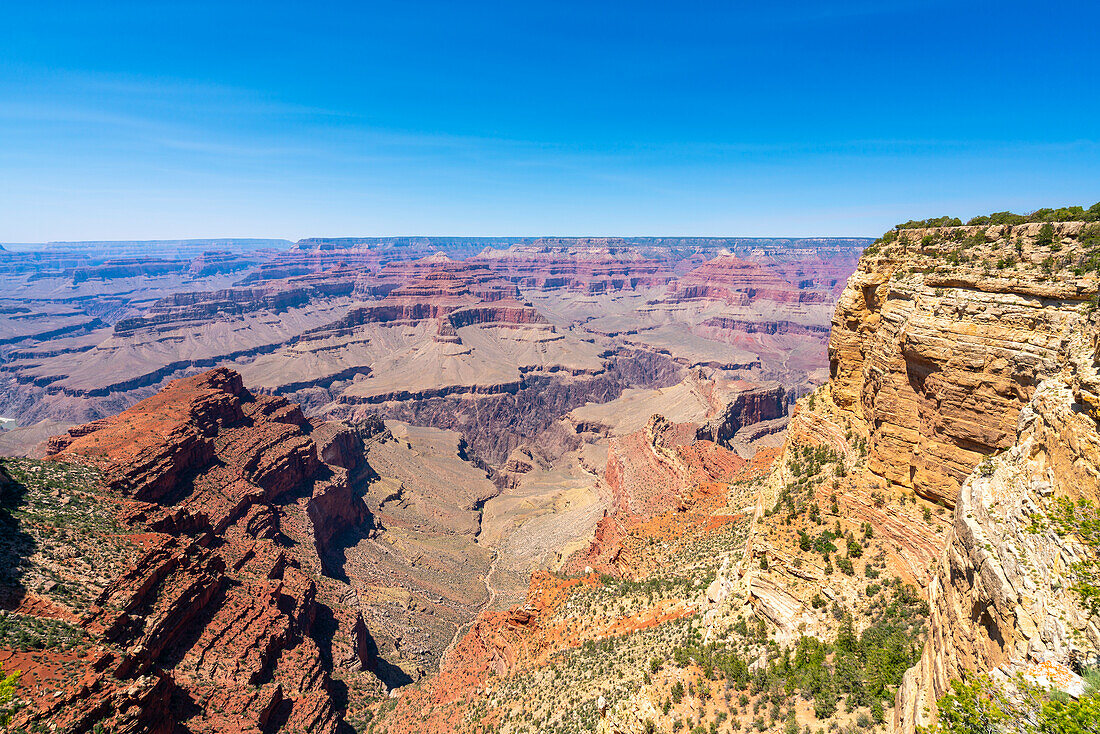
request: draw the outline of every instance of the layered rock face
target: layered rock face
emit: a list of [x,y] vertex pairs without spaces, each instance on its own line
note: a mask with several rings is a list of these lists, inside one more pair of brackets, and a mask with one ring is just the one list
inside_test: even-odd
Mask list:
[[111,731],[339,731],[347,702],[336,696],[333,675],[342,669],[362,671],[372,664],[370,639],[356,606],[347,606],[337,583],[321,576],[342,547],[340,537],[370,531],[372,518],[361,498],[350,487],[349,478],[366,469],[360,437],[346,425],[311,425],[296,406],[281,398],[251,395],[234,371],[219,369],[176,382],[122,414],[76,428],[50,441],[50,455],[55,461],[92,464],[102,470],[107,493],[121,498],[120,517],[128,537],[145,549],[134,565],[110,584],[87,610],[71,610],[93,645],[79,686],[62,688],[20,712],[15,723],[27,727],[44,720],[65,730],[85,730],[98,722]]
[[482,265],[454,261],[444,256],[433,256],[419,260],[387,266],[375,279],[361,279],[356,286],[359,291],[379,287],[374,283],[391,285],[379,302],[352,308],[344,319],[331,325],[330,329],[345,329],[370,323],[413,322],[433,319],[453,329],[474,324],[496,323],[509,324],[538,324],[547,322],[534,308],[521,300],[517,288]]
[[459,258],[471,256],[487,247],[508,245],[512,241],[507,238],[400,237],[396,238],[359,237],[353,238],[310,238],[299,241],[288,251],[277,254],[243,279],[245,283],[275,280],[313,273],[323,273],[336,268],[347,268],[368,273],[377,273],[386,265],[431,257],[440,252]]
[[[249,282],[323,272],[342,265],[375,273],[388,264],[419,259],[441,252],[452,258],[494,260],[502,274],[513,273],[535,287],[559,288],[563,276],[567,285],[603,281],[611,288],[620,277],[625,283],[636,276],[633,270],[620,274],[621,266],[614,266],[601,277],[591,264],[575,268],[560,257],[563,252],[577,253],[590,263],[612,260],[620,262],[649,259],[664,263],[681,274],[725,249],[747,256],[757,252],[768,258],[786,258],[785,253],[798,251],[796,259],[819,258],[825,263],[835,263],[838,256],[853,265],[860,251],[871,240],[860,238],[740,238],[646,237],[636,238],[602,237],[357,237],[353,238],[311,238],[300,241],[287,252],[275,255],[245,278]],[[548,262],[555,262],[565,271],[549,278],[542,274]],[[841,285],[846,274],[840,275]]]
[[591,403],[604,403],[617,397],[629,388],[659,388],[674,384],[679,380],[683,368],[665,357],[645,352],[628,351],[606,359],[603,369],[578,370],[579,374],[572,375],[562,369],[545,370],[525,369],[516,379],[497,388],[457,390],[453,392],[421,393],[415,401],[369,403],[358,409],[368,411],[381,410],[395,419],[459,431],[465,436],[476,455],[495,466],[505,461],[513,450],[526,443],[535,443],[554,456],[577,446],[578,438],[569,431],[563,435],[556,425],[561,417],[573,409]]
[[266,311],[278,313],[307,305],[311,300],[350,295],[357,284],[353,276],[341,277],[339,273],[322,279],[303,277],[266,287],[225,289],[218,291],[177,293],[154,302],[145,316],[119,320],[114,326],[115,335],[128,335],[143,329],[166,331],[188,326],[202,326],[217,320],[233,319],[249,312]]
[[[803,402],[791,426],[791,436],[850,456],[866,450],[867,474],[856,478],[854,489],[839,493],[839,505],[872,522],[876,538],[886,531],[915,582],[926,589],[930,610],[929,634],[919,663],[906,674],[897,693],[893,725],[908,734],[935,721],[937,700],[950,690],[949,681],[977,672],[1009,677],[1039,665],[1078,671],[1100,651],[1099,622],[1073,588],[1079,578],[1074,564],[1095,556],[1098,549],[1057,521],[1061,500],[1084,501],[1087,514],[1100,498],[1100,439],[1096,275],[1080,265],[1095,253],[1096,225],[1056,222],[1044,236],[1041,224],[901,230],[869,250],[839,299],[830,342],[831,382],[814,396],[818,403]],[[952,523],[944,538],[926,532],[915,518],[905,529],[872,518],[872,504],[859,502],[860,487],[873,488],[880,498],[909,493],[954,509]],[[778,487],[792,485],[780,471]]]
[[[1041,293],[1043,316],[1031,322],[1042,328],[1052,315],[1071,322],[1056,348],[1040,352],[1026,404],[1011,410],[1017,424],[1006,449],[968,475],[959,490],[952,531],[928,593],[932,611],[930,635],[919,664],[908,672],[898,695],[894,728],[907,733],[935,719],[937,699],[949,691],[949,681],[972,672],[992,672],[1009,676],[1037,665],[1053,665],[1078,672],[1100,655],[1100,621],[1074,587],[1081,579],[1073,564],[1096,557],[1098,549],[1072,527],[1059,524],[1064,501],[1088,503],[1076,510],[1087,522],[1100,501],[1100,327],[1093,305],[1080,302],[1096,293],[1096,280],[1059,280],[1056,284],[1039,277],[1018,289],[1028,294]],[[1080,230],[1073,224],[1059,227],[1057,233],[1067,241],[1076,240]],[[1030,341],[1036,352],[1051,342],[1041,336]]]
[[[884,572],[928,597],[929,634],[916,665],[899,681],[891,724],[907,734],[935,722],[937,700],[950,690],[949,681],[976,672],[1004,676],[1041,670],[1078,670],[1094,661],[1100,648],[1100,623],[1073,588],[1081,579],[1077,564],[1098,554],[1088,537],[1058,524],[1063,500],[1090,502],[1077,512],[1094,513],[1100,489],[1098,413],[1097,280],[1093,267],[1100,227],[1078,223],[901,230],[869,249],[839,299],[830,340],[831,381],[800,400],[792,414],[781,459],[761,486],[739,573],[756,616],[766,620],[779,644],[793,644],[808,634],[828,641],[839,634],[835,615],[848,612],[857,631],[875,620],[874,592]],[[822,526],[848,542],[831,558],[821,551]],[[815,614],[824,603],[837,611],[831,618]],[[915,644],[923,640],[920,625],[907,631]]]
[[679,278],[670,288],[670,296],[675,302],[703,298],[723,300],[731,305],[748,305],[758,299],[767,300],[779,303],[817,303],[829,301],[828,292],[813,288],[814,280],[802,280],[803,286],[793,284],[785,280],[774,270],[762,264],[745,260],[731,254],[725,254],[708,261]]
[[[13,337],[13,347],[3,355],[1,393],[5,414],[17,415],[23,425],[46,418],[71,424],[115,413],[152,394],[170,379],[274,350],[305,331],[342,316],[355,283],[355,274],[332,272],[316,278],[308,276],[246,288],[230,287],[241,271],[239,257],[210,252],[182,268],[173,280],[148,274],[105,281],[88,280],[72,287],[73,317],[29,320]],[[75,314],[90,312],[101,314],[95,319],[75,319]],[[24,331],[29,325],[49,329],[45,335]],[[54,308],[35,306],[44,315]]]
[[[47,425],[67,425],[111,415],[150,395],[171,380],[221,365],[240,370],[250,385],[295,399],[309,412],[355,417],[363,405],[393,404],[403,420],[445,414],[426,401],[517,393],[531,389],[570,394],[566,410],[602,394],[614,398],[620,390],[604,386],[618,369],[609,358],[648,352],[648,360],[671,360],[683,368],[699,365],[726,370],[751,380],[779,380],[801,393],[824,379],[824,336],[833,297],[830,289],[863,241],[679,238],[356,238],[304,241],[287,251],[214,249],[150,248],[149,257],[113,261],[79,252],[8,253],[0,257],[8,299],[0,304],[0,411],[29,429],[7,441],[31,451]],[[705,284],[709,275],[689,272],[723,249],[732,248],[748,274],[736,284],[683,299],[666,289],[677,278]],[[663,379],[645,378],[628,386],[664,385]]]
[[1079,334],[1073,339],[1079,370],[1042,381],[1028,404],[1019,413],[1017,439],[1009,449],[967,478],[959,492],[950,540],[928,592],[932,613],[929,637],[918,665],[907,673],[897,697],[894,729],[908,734],[936,719],[938,698],[950,691],[949,682],[971,672],[996,672],[1010,676],[1033,665],[1053,663],[1078,672],[1100,654],[1100,622],[1072,589],[1076,577],[1071,564],[1098,553],[1073,534],[1063,534],[1046,518],[1054,512],[1057,498],[1094,503],[1084,512],[1094,512],[1100,497],[1100,431],[1098,425],[1097,323],[1092,322],[1090,340]]
[[[1056,249],[1034,245],[1040,225],[947,228],[940,230],[902,230],[901,239],[879,253],[864,257],[838,302],[829,348],[833,393],[838,405],[868,428],[871,470],[888,481],[909,488],[934,501],[951,505],[964,478],[982,457],[1012,444],[1018,415],[1044,377],[1058,370],[1070,336],[1082,328],[1082,308],[1095,291],[1095,281],[1064,272],[1048,275],[1040,267],[1045,259],[1071,246],[1083,226],[1080,222],[1055,224]],[[1006,266],[1003,253],[1012,251],[1019,242],[1021,263]]]
[[[611,440],[605,472],[605,480],[612,497],[610,509],[597,524],[594,538],[588,547],[571,558],[565,567],[575,572],[587,568],[630,578],[641,578],[657,560],[651,553],[647,553],[638,529],[648,521],[669,512],[684,513],[697,503],[702,514],[713,510],[713,501],[724,501],[724,486],[713,483],[730,481],[747,463],[735,453],[713,442],[696,439],[697,426],[689,423],[675,425],[660,415],[653,415],[642,430]],[[699,519],[691,514],[683,518],[689,526]],[[675,535],[677,522],[667,529]]]
[[773,425],[787,415],[787,395],[783,387],[778,385],[765,385],[755,387],[742,391],[715,416],[697,430],[696,437],[727,445],[744,429],[762,424]]
[[469,261],[481,263],[503,277],[515,283],[522,289],[550,290],[563,289],[590,294],[663,286],[672,278],[672,273],[662,260],[644,257],[636,248],[577,244],[546,244],[527,246],[515,245],[503,251],[487,248]]
[[829,291],[835,299],[845,287],[848,279],[858,262],[862,248],[844,248],[824,246],[812,249],[795,247],[779,250],[772,248],[761,248],[753,251],[748,259],[766,264],[787,281],[803,289],[819,289]]

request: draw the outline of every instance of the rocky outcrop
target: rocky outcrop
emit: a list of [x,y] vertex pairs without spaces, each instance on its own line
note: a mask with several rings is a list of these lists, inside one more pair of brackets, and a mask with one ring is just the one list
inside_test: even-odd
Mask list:
[[576,436],[562,436],[553,431],[559,417],[588,402],[606,402],[620,395],[629,387],[663,387],[678,382],[682,369],[666,357],[646,352],[631,351],[608,358],[604,371],[594,375],[544,374],[526,374],[514,385],[498,390],[477,392],[466,389],[442,395],[420,394],[413,400],[384,403],[386,417],[415,424],[461,431],[477,456],[494,465],[501,465],[516,447],[529,442],[544,446],[546,453],[552,457],[576,446]]
[[[1073,591],[1076,564],[1099,550],[1054,520],[1060,500],[1095,502],[1100,498],[1100,394],[1096,275],[1083,265],[1095,254],[1097,229],[1070,222],[1056,223],[1044,235],[1041,224],[898,230],[870,248],[839,298],[829,345],[831,382],[800,400],[792,415],[782,458],[761,489],[744,557],[761,561],[741,569],[755,613],[782,630],[803,619],[813,596],[852,610],[859,626],[861,586],[808,563],[798,552],[819,523],[835,522],[836,531],[861,537],[892,573],[926,592],[930,611],[928,636],[919,663],[907,672],[896,695],[893,726],[906,734],[935,722],[937,700],[950,690],[949,681],[977,672],[1003,676],[1043,669],[1066,670],[1095,659],[1100,645],[1100,622]],[[794,496],[823,514],[794,541],[789,525],[799,514],[775,520]],[[828,622],[803,620],[802,629],[824,637],[835,633]],[[949,526],[945,509],[955,508]]]
[[[1067,269],[1049,274],[1040,266],[1057,252],[1066,253],[1082,227],[1082,223],[1058,223],[1055,228],[1059,241],[1057,250],[1034,244],[1039,225],[949,228],[940,230],[903,230],[895,242],[864,258],[839,299],[829,345],[834,400],[868,430],[871,468],[878,476],[950,506],[961,484],[980,459],[1013,443],[1018,415],[1044,376],[1056,371],[1070,336],[1081,328],[1083,303],[1095,295],[1095,280],[1075,276]],[[1020,243],[1020,261],[1007,268],[1004,253]]]
[[166,330],[186,325],[201,325],[214,320],[225,320],[256,311],[283,312],[290,308],[301,307],[314,300],[350,295],[355,285],[354,278],[332,277],[321,283],[311,283],[304,279],[293,280],[264,288],[236,288],[217,291],[177,293],[156,301],[145,315],[119,320],[114,327],[115,335],[127,335],[140,329],[156,328]]
[[362,618],[315,580],[343,533],[370,529],[371,515],[350,484],[349,474],[363,466],[361,438],[350,426],[309,424],[297,406],[277,397],[251,395],[234,371],[219,369],[178,381],[120,415],[75,428],[49,442],[50,456],[59,461],[90,463],[102,469],[109,491],[123,497],[122,519],[132,532],[143,533],[147,549],[135,565],[109,586],[80,619],[80,625],[105,651],[90,667],[80,688],[66,689],[44,706],[26,708],[17,722],[27,726],[46,718],[62,730],[84,730],[98,722],[111,731],[340,731],[345,702],[333,696],[333,660],[353,659],[360,668],[368,663]]
[[725,406],[719,414],[697,429],[696,438],[703,439],[728,446],[738,432],[744,428],[766,422],[776,421],[787,415],[787,394],[781,385],[764,385],[739,392],[736,397]]
[[434,256],[409,262],[395,263],[388,266],[375,278],[360,278],[355,286],[358,293],[385,292],[379,301],[354,307],[341,320],[307,333],[306,338],[315,340],[337,334],[348,333],[356,327],[373,323],[394,324],[433,320],[440,321],[440,332],[452,335],[454,329],[476,324],[546,324],[546,320],[531,305],[520,300],[515,286],[497,277],[483,266],[457,262],[445,257]]
[[71,277],[74,284],[95,279],[103,280],[141,276],[152,276],[183,272],[189,269],[190,265],[187,261],[177,260],[165,260],[154,258],[147,259],[135,258],[131,259],[108,260],[99,264],[74,268],[63,274]]
[[1094,315],[1083,330],[1070,336],[1060,373],[1042,382],[1018,414],[1018,428],[1013,445],[967,477],[959,492],[950,539],[928,592],[932,613],[929,637],[918,665],[907,673],[896,698],[895,729],[908,734],[936,719],[938,698],[950,691],[949,681],[973,672],[1013,674],[1040,663],[1080,670],[1080,666],[1100,655],[1100,620],[1074,590],[1074,562],[1095,557],[1100,550],[1056,522],[1058,500],[1093,503],[1078,511],[1092,513],[1100,500],[1100,438],[1097,357],[1097,323]]
[[567,290],[590,294],[602,293],[665,285],[672,277],[671,271],[662,260],[645,257],[635,248],[608,246],[578,241],[574,243],[530,245],[515,245],[505,250],[487,248],[467,262],[482,263],[491,270],[525,290]]
[[253,256],[227,251],[206,251],[191,260],[188,269],[189,274],[195,277],[205,277],[219,274],[232,273],[250,268],[258,264],[265,259],[263,255]]
[[794,247],[781,249],[775,248],[759,248],[749,255],[749,259],[765,262],[788,282],[796,285],[801,289],[820,289],[831,293],[834,298],[840,294],[857,264],[863,247],[846,248],[826,245],[818,248],[808,248]]
[[813,281],[805,281],[805,290],[785,280],[765,264],[744,260],[732,254],[724,254],[704,263],[681,277],[670,286],[670,301],[679,302],[704,298],[723,301],[731,305],[742,306],[748,305],[759,299],[782,303],[821,303],[829,301],[828,292],[812,289]]
[[611,494],[611,507],[597,524],[594,536],[587,548],[570,558],[566,567],[578,571],[587,567],[618,576],[633,577],[650,568],[654,559],[647,556],[642,543],[632,533],[633,529],[653,518],[670,513],[684,515],[679,524],[691,526],[696,512],[703,515],[714,509],[711,503],[725,500],[725,482],[731,481],[746,464],[737,454],[713,442],[696,438],[697,425],[691,423],[675,424],[655,414],[642,430],[611,440],[604,479]]
[[719,333],[729,331],[753,334],[783,335],[788,334],[817,337],[823,339],[827,338],[829,333],[829,327],[825,325],[796,323],[788,320],[764,321],[753,321],[741,318],[725,317],[713,317],[703,321],[695,331],[702,334]]

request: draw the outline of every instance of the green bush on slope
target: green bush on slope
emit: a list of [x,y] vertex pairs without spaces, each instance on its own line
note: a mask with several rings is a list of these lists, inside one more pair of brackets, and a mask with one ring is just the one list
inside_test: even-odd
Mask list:
[[3,675],[3,669],[0,667],[0,726],[5,726],[9,723],[17,707],[17,702],[15,698],[15,687],[20,677],[21,673],[16,671],[6,676]]
[[1078,699],[1073,699],[1058,691],[1048,691],[1018,678],[1011,683],[1014,690],[1011,695],[984,674],[975,676],[968,681],[951,681],[952,691],[938,701],[940,717],[931,734],[1100,734],[1100,693],[1094,687]]

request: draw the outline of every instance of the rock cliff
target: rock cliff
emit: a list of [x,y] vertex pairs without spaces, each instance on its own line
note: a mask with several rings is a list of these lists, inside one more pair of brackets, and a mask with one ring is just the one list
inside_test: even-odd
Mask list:
[[[1018,414],[1045,375],[1053,374],[1064,357],[1069,336],[1082,328],[1084,304],[1095,295],[1096,279],[1073,274],[1069,260],[1083,223],[1055,224],[1056,244],[1036,245],[1040,224],[901,231],[897,238],[865,256],[839,299],[829,345],[832,392],[837,403],[867,430],[872,472],[936,502],[952,504],[963,480],[983,457],[1008,447],[1014,440]],[[1055,271],[1055,255],[1063,266]]]
[[277,397],[251,395],[234,371],[219,369],[169,384],[164,390],[117,416],[76,427],[49,442],[52,461],[89,465],[101,472],[104,496],[116,498],[122,536],[143,549],[131,567],[107,585],[90,606],[69,611],[92,651],[76,662],[62,662],[70,679],[75,664],[83,677],[47,696],[49,689],[28,691],[31,705],[18,714],[17,726],[46,721],[64,731],[84,731],[99,723],[111,731],[339,731],[346,711],[346,681],[336,681],[372,665],[370,639],[356,605],[345,603],[346,588],[324,574],[347,533],[354,536],[371,530],[371,515],[349,482],[362,463],[362,441],[348,426],[310,424],[297,406]]
[[515,283],[523,290],[550,290],[563,289],[591,294],[665,285],[673,275],[665,261],[642,256],[636,248],[605,246],[595,243],[577,242],[567,244],[515,245],[505,250],[487,248],[469,261],[481,263],[503,277]]
[[907,734],[935,719],[937,699],[949,691],[949,681],[973,672],[1014,674],[1030,665],[1054,663],[1079,673],[1083,666],[1095,664],[1100,648],[1100,621],[1072,589],[1077,578],[1072,565],[1084,558],[1095,557],[1097,550],[1073,534],[1062,534],[1048,516],[1058,511],[1057,498],[1094,503],[1083,511],[1094,513],[1100,496],[1100,434],[1097,423],[1095,347],[1083,366],[1089,386],[1057,376],[1042,382],[1027,405],[1020,411],[1017,439],[1009,449],[967,477],[958,495],[953,528],[928,594],[932,613],[929,637],[919,664],[908,672],[899,691],[894,728]]
[[[914,667],[898,679],[892,724],[906,734],[935,721],[937,700],[950,691],[949,681],[975,673],[1005,676],[1043,666],[1080,672],[1098,660],[1100,621],[1079,590],[1097,553],[1094,536],[1066,526],[1066,502],[1086,502],[1074,511],[1093,516],[1100,496],[1096,253],[1100,250],[1100,224],[1062,223],[896,229],[869,248],[839,298],[829,343],[831,380],[796,405],[782,456],[760,490],[740,572],[756,614],[776,628],[775,640],[794,642],[807,633],[828,640],[842,634],[834,620],[849,612],[857,630],[873,621],[872,585],[863,580],[889,573],[927,597],[927,640]],[[835,619],[814,617],[813,608],[832,604]],[[848,553],[841,547],[828,557],[834,539],[847,539]]]
[[758,299],[782,303],[826,302],[830,299],[827,291],[821,292],[813,279],[805,279],[798,286],[787,281],[766,264],[742,259],[732,254],[722,254],[685,274],[670,287],[670,298],[676,302],[704,298],[727,301],[731,305],[748,305]]
[[[938,698],[949,691],[949,681],[975,672],[1009,676],[1041,665],[1080,672],[1100,660],[1100,618],[1081,589],[1081,565],[1097,558],[1096,538],[1067,518],[1067,511],[1094,523],[1100,486],[1100,328],[1095,309],[1097,282],[1093,273],[1079,278],[1071,269],[1095,254],[1098,227],[1064,222],[1054,226],[1053,241],[1043,246],[1040,225],[1022,225],[1009,232],[992,232],[986,236],[1023,241],[1022,259],[1047,266],[1029,269],[1013,278],[978,278],[965,272],[947,277],[936,274],[932,283],[948,292],[975,288],[977,301],[999,322],[985,345],[992,352],[1007,352],[1006,340],[1015,338],[1006,364],[990,370],[997,357],[987,357],[982,383],[1013,386],[996,398],[968,400],[969,386],[960,397],[964,407],[981,406],[974,420],[985,427],[982,446],[992,455],[965,474],[955,500],[953,527],[928,591],[932,614],[929,635],[919,664],[907,673],[897,697],[895,729],[908,734],[936,719]],[[967,357],[965,346],[943,360],[952,366]],[[971,376],[979,371],[971,356]],[[970,345],[981,338],[971,332]],[[957,381],[968,386],[970,375]]]
[[[974,673],[1012,674],[1038,664],[1079,670],[1095,661],[1100,642],[1098,620],[1073,585],[1080,581],[1078,564],[1096,554],[1088,538],[1059,523],[1067,502],[1100,500],[1097,285],[1094,269],[1100,227],[1079,222],[895,230],[869,249],[839,299],[829,345],[831,381],[809,401],[803,400],[791,425],[790,457],[797,437],[856,459],[866,452],[866,473],[839,495],[839,505],[854,510],[853,497],[870,489],[880,502],[907,493],[954,510],[950,528],[942,539],[911,522],[906,532],[892,531],[895,548],[910,546],[911,578],[926,590],[930,614],[928,637],[918,664],[907,672],[896,695],[894,729],[908,734],[935,721],[937,700],[950,690],[948,681]],[[890,527],[864,513],[879,535]],[[779,487],[790,486],[792,479],[779,470]],[[1094,513],[1096,504],[1086,504],[1076,511]]]

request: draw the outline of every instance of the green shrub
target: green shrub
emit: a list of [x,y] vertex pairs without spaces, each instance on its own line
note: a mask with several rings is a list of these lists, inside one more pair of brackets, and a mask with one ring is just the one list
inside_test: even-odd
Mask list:
[[934,730],[935,734],[995,734],[1001,732],[1022,732],[1026,734],[1084,734],[1097,731],[1097,724],[1100,720],[1100,694],[1093,688],[1077,699],[1069,699],[1058,691],[1050,692],[1018,678],[1011,683],[1019,692],[1011,697],[985,674],[974,676],[968,681],[951,681],[952,691],[938,701],[939,720]]
[[1049,222],[1080,221],[1091,222],[1100,220],[1100,202],[1086,209],[1080,206],[1061,207],[1056,209],[1046,208],[1041,208],[1025,215],[1015,214],[1007,211],[973,217],[966,223],[973,226],[986,225],[1016,225],[1031,222]]
[[961,220],[955,217],[942,216],[935,218],[931,218],[923,220],[911,220],[897,225],[895,229],[913,229],[943,227],[962,226]]
[[1082,604],[1094,615],[1100,615],[1100,513],[1100,509],[1093,502],[1083,499],[1074,502],[1066,498],[1058,498],[1050,511],[1037,517],[1029,530],[1035,533],[1050,526],[1060,537],[1072,536],[1086,548],[1086,557],[1069,565],[1074,578],[1071,588],[1078,596]]
[[1054,230],[1052,224],[1049,222],[1045,222],[1041,228],[1036,238],[1035,244],[1042,247],[1048,247],[1052,245],[1054,240]]
[[6,676],[3,675],[3,669],[0,667],[0,726],[6,726],[9,722],[17,709],[17,703],[15,697],[15,688],[21,675],[20,671],[16,671]]

